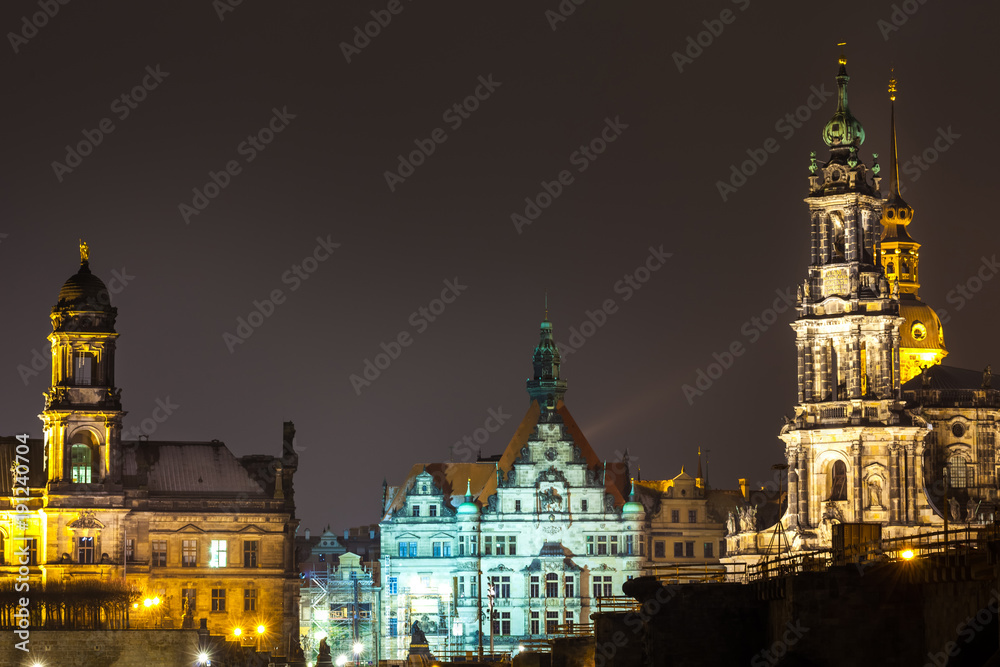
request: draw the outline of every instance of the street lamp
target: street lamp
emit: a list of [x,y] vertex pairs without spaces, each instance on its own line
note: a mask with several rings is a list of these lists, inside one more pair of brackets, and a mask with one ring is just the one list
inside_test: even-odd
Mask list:
[[239,638],[242,634],[242,629],[239,627],[235,627],[233,630],[233,636],[237,638]]
[[262,638],[266,631],[266,625],[261,624],[256,627],[257,635],[257,652],[259,653],[261,650],[261,642]]

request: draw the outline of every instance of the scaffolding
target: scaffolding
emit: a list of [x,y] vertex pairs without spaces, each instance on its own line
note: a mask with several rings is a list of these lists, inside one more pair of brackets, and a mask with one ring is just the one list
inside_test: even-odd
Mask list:
[[334,659],[344,656],[349,664],[365,664],[378,661],[378,598],[379,590],[374,584],[371,570],[362,567],[354,560],[341,556],[341,566],[334,568],[328,564],[326,570],[313,570],[308,578],[308,584],[301,592],[302,605],[310,607],[309,622],[303,647],[306,651],[307,658],[314,658],[321,640],[325,638]]

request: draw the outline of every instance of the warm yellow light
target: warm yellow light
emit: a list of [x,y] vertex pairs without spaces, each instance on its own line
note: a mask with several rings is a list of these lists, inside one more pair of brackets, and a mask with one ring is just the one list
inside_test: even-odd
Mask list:
[[238,627],[233,629],[233,634],[235,637],[239,637],[242,633],[242,629]]
[[902,558],[907,561],[912,559],[913,558],[915,554],[914,553],[911,549],[905,549],[901,554]]
[[160,604],[160,600],[158,597],[154,597],[152,602],[154,606],[155,605],[159,605]]
[[133,608],[134,609],[138,609],[139,605],[137,602],[132,604]]
[[148,608],[148,607],[152,606],[153,602],[154,601],[150,598],[146,598],[143,602],[144,606]]
[[258,634],[264,634],[266,631],[266,627],[263,625],[259,625],[256,629]]

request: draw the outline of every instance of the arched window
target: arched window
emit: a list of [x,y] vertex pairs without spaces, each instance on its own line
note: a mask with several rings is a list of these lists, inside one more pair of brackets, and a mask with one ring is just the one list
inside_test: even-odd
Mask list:
[[887,265],[887,274],[891,275],[895,273],[895,268],[894,264],[891,260]]
[[72,437],[70,451],[71,473],[71,479],[73,483],[91,483],[96,480],[97,475],[95,469],[97,461],[98,442],[93,433],[86,429],[77,433]]
[[831,214],[831,231],[832,253],[832,261],[836,262],[845,260],[845,227],[843,217],[838,211]]
[[955,455],[948,459],[948,473],[949,483],[951,488],[965,488],[969,486],[969,481],[967,471],[967,462],[965,458],[959,455]]
[[846,466],[844,461],[836,460],[830,468],[829,479],[829,487],[830,491],[829,500],[847,500],[847,475]]
[[901,261],[901,270],[904,275],[908,275],[910,272],[910,266],[908,261],[904,259],[904,260]]
[[546,597],[553,598],[558,597],[558,591],[559,587],[558,576],[556,573],[548,573],[545,578],[546,586]]

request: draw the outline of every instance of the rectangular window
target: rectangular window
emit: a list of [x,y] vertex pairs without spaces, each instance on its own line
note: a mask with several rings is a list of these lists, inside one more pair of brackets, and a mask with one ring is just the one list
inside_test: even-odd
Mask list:
[[556,634],[559,622],[559,612],[548,611],[546,614],[546,634]]
[[432,553],[433,557],[437,557],[437,558],[441,557],[442,553],[441,546],[441,542],[436,541],[432,543]]
[[678,510],[671,510],[671,522],[676,523],[680,522],[680,511]]
[[226,593],[225,589],[220,588],[212,589],[212,602],[211,611],[216,612],[222,612],[226,611]]
[[493,588],[496,599],[509,599],[511,590],[509,576],[492,576],[490,579],[490,583]]
[[388,578],[388,586],[390,595],[398,595],[398,577],[393,576]]
[[29,538],[25,541],[29,551],[28,553],[29,559],[28,565],[35,566],[38,564],[38,538]]
[[597,556],[607,555],[607,539],[608,539],[606,535],[599,535],[597,538]]
[[210,546],[210,552],[209,567],[219,568],[220,567],[227,567],[227,540],[212,540]]
[[604,577],[603,592],[604,597],[610,597],[613,595],[612,586],[612,577],[609,575]]
[[416,505],[412,506],[412,516],[415,517],[419,517],[420,515],[420,507],[419,505]]
[[135,538],[127,538],[125,545],[125,557],[128,562],[134,561],[135,557]]
[[719,557],[721,558],[726,557],[727,551],[727,544],[725,540],[720,540],[719,545]]
[[535,635],[540,634],[540,627],[539,612],[533,610],[530,614],[530,634]]
[[593,593],[593,597],[597,598],[602,597],[603,587],[603,576],[594,576],[592,579]]
[[565,598],[571,598],[575,597],[575,581],[574,576],[570,575],[566,575],[565,580],[564,586]]
[[538,598],[540,591],[540,580],[538,575],[532,575],[530,578],[530,582],[529,597],[534,598]]
[[83,353],[76,357],[76,363],[74,375],[74,381],[76,385],[85,386],[89,386],[92,384],[93,364],[94,358],[91,354]]
[[78,563],[92,564],[94,561],[94,537],[78,537]]
[[473,535],[469,537],[469,555],[476,555],[478,546],[477,538]]
[[689,523],[697,523],[698,519],[697,514],[697,510],[689,510],[688,515],[689,519]]
[[484,541],[484,555],[492,555],[492,548],[493,550],[492,541],[492,536],[485,536]]
[[499,635],[508,636],[511,634],[511,629],[510,612],[499,612]]
[[515,500],[515,512],[520,512],[521,510],[521,501],[519,500]]
[[154,566],[165,567],[167,562],[167,544],[166,540],[152,540],[151,565]]
[[594,555],[594,536],[590,535],[586,537],[586,555]]
[[254,568],[258,567],[258,563],[259,541],[253,540],[244,541],[244,568]]
[[704,558],[713,558],[713,543],[709,542],[704,542]]
[[472,599],[476,599],[478,596],[478,581],[476,577],[470,577],[470,595]]
[[458,555],[463,557],[466,553],[466,539],[464,535],[459,536],[459,550]]
[[496,556],[504,556],[506,553],[506,545],[505,536],[496,536]]
[[407,557],[408,549],[406,542],[398,542],[398,553],[399,557],[403,558]]
[[516,536],[508,536],[508,552],[511,557],[516,555]]
[[654,542],[654,558],[660,559],[665,558],[665,541],[659,540]]
[[586,512],[588,509],[588,501],[586,500],[582,500],[581,503],[581,511]]
[[630,556],[635,555],[634,546],[634,536],[629,534],[626,538],[626,555]]
[[574,613],[566,610],[565,615],[565,622],[571,631],[574,624]]
[[679,542],[674,542],[674,558],[683,558],[683,543]]
[[197,611],[196,602],[196,598],[197,590],[193,588],[182,588],[181,601],[181,608],[182,616],[186,616],[189,612],[192,616]]
[[618,555],[619,549],[619,537],[616,535],[609,537],[610,543],[610,555]]
[[546,575],[546,597],[550,598],[554,598],[558,597],[558,575],[555,573],[550,573]]
[[451,557],[452,553],[451,552],[451,546],[450,542],[446,542],[442,544],[443,553],[442,551],[443,557]]
[[182,567],[194,567],[197,563],[197,540],[182,540]]
[[433,504],[429,506],[429,516],[432,517],[436,517],[437,515],[437,505]]
[[694,548],[695,542],[685,542],[685,557],[692,558],[694,557]]
[[257,589],[244,589],[244,611],[257,611]]
[[417,547],[418,543],[414,541],[409,542],[409,557],[414,558],[412,557],[417,557]]

